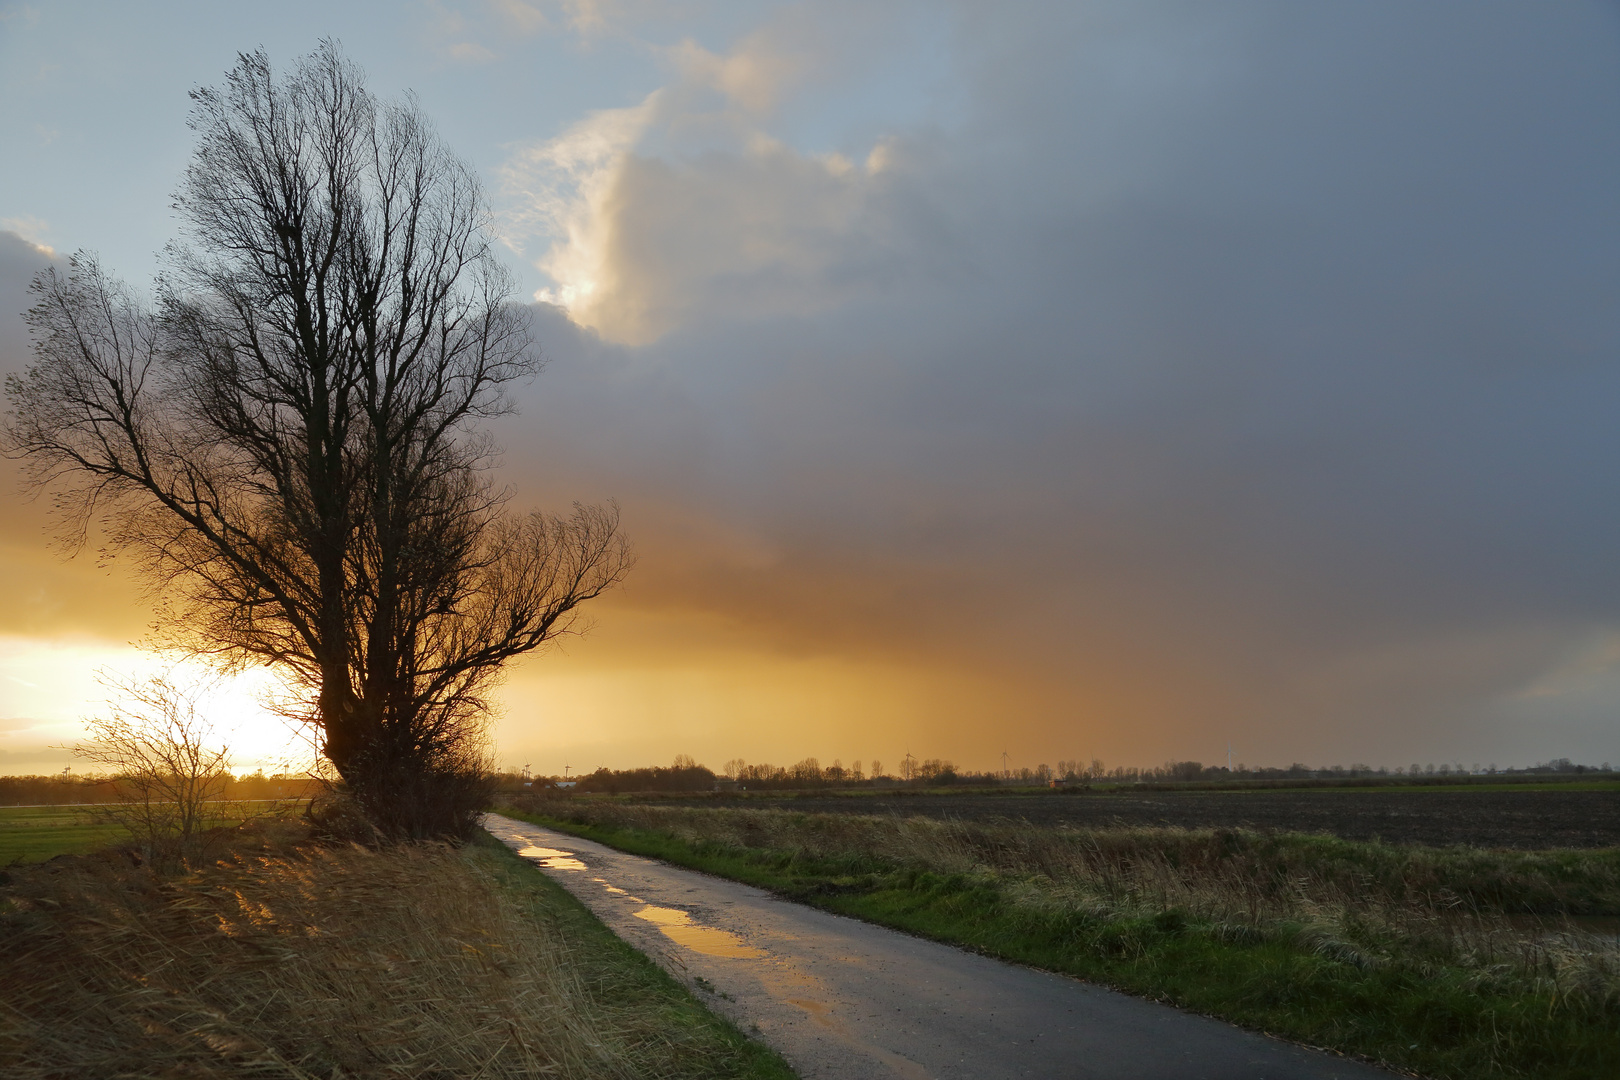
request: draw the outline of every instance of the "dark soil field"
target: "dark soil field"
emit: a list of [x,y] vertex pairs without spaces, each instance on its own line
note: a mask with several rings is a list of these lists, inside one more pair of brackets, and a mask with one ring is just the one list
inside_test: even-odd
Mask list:
[[1042,826],[1168,825],[1192,828],[1241,827],[1272,831],[1323,832],[1349,839],[1446,846],[1453,845],[1526,849],[1620,847],[1620,785],[1612,790],[1442,791],[1404,791],[1388,789],[1198,792],[913,795],[862,797],[809,796],[747,799],[746,805],[819,812],[916,815],[977,821],[1019,818]]

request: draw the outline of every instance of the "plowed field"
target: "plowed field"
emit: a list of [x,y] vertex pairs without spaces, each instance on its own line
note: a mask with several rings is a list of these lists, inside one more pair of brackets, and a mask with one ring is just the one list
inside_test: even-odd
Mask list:
[[1326,833],[1357,840],[1530,849],[1557,847],[1586,848],[1620,846],[1620,789],[1613,790],[1545,791],[1406,791],[1386,789],[1199,792],[912,795],[889,797],[797,797],[778,800],[749,799],[747,806],[778,806],[809,812],[902,814],[970,820],[1023,819],[1042,826],[1169,825],[1193,828],[1230,827]]

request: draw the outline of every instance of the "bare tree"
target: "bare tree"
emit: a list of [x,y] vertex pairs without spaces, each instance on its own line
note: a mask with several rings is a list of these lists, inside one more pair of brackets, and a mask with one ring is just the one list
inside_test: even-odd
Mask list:
[[163,864],[196,855],[209,824],[222,819],[217,806],[229,778],[230,748],[211,745],[212,725],[198,713],[195,697],[165,677],[111,686],[120,696],[109,702],[110,713],[87,719],[88,738],[70,747],[75,754],[115,779],[117,804],[106,809],[111,818],[130,832],[149,862]]
[[186,232],[170,249],[155,308],[144,307],[85,254],[35,280],[35,365],[6,385],[14,407],[6,433],[10,451],[28,459],[33,483],[57,490],[70,534],[79,538],[100,512],[115,549],[131,554],[169,604],[159,621],[167,640],[228,664],[279,664],[306,692],[323,750],[379,829],[394,836],[465,832],[479,808],[487,693],[505,663],[572,629],[580,606],[620,581],[632,562],[614,507],[575,507],[571,516],[511,516],[489,473],[494,448],[477,423],[510,409],[503,388],[539,368],[528,319],[491,249],[485,204],[474,174],[442,145],[413,100],[382,102],[366,90],[362,74],[329,41],[278,80],[263,53],[243,54],[221,88],[192,92],[197,149],[175,197]]

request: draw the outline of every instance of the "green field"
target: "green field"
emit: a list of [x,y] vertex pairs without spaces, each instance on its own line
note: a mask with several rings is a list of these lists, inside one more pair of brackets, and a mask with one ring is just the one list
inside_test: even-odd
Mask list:
[[[38,863],[63,854],[83,854],[129,839],[129,833],[121,826],[107,820],[101,808],[90,804],[28,807],[0,807],[0,866],[15,863]],[[231,803],[228,814],[210,823],[217,825],[238,825],[249,815],[261,812],[274,803]]]
[[98,819],[95,808],[86,806],[48,806],[44,807],[0,807],[0,864],[41,862],[61,854],[83,854],[126,839],[129,834],[122,827]]

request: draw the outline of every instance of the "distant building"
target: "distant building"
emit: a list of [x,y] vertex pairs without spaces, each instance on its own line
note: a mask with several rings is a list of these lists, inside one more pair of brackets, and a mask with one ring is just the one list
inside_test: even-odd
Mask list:
[[737,790],[738,786],[737,780],[722,778],[716,778],[713,785],[714,792],[728,792]]
[[577,781],[573,780],[564,780],[555,782],[554,787],[561,789],[570,789],[576,786]]

